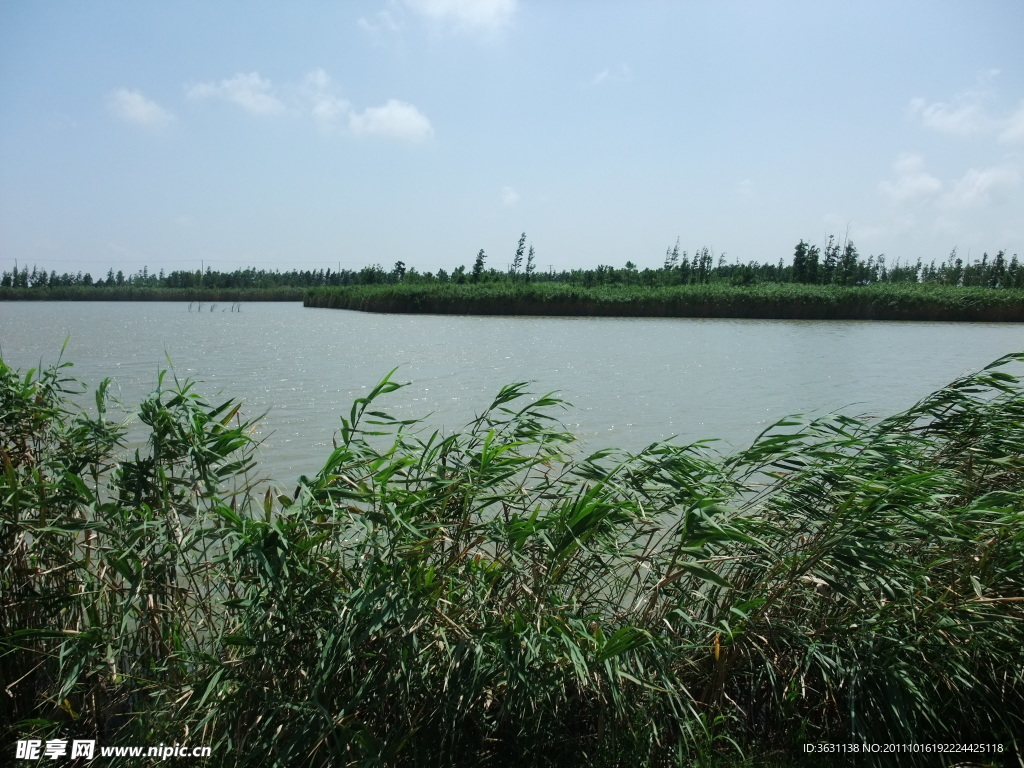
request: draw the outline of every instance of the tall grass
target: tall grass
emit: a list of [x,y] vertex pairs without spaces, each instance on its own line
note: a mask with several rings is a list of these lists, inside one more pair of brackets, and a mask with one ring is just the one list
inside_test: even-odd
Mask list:
[[815,285],[788,283],[760,283],[749,286],[736,286],[721,282],[657,287],[620,285],[586,287],[561,283],[499,283],[458,284],[452,283],[369,285],[309,288],[304,299],[305,306],[381,312],[522,315],[555,315],[754,318],[1001,321],[1024,322],[1024,292],[1017,290],[998,290],[930,284],[880,283],[863,286]]
[[[152,432],[147,448],[124,456],[122,427],[111,421],[101,385],[94,416],[72,411],[64,397],[77,386],[63,365],[22,375],[0,364],[0,440],[3,549],[0,666],[6,690],[0,712],[7,739],[79,735],[106,743],[208,743],[220,765],[638,765],[799,764],[805,743],[999,743],[984,760],[1017,765],[1024,722],[1024,390],[1019,377],[1024,354],[1014,354],[935,393],[908,411],[874,423],[841,416],[782,420],[737,454],[723,458],[698,445],[657,443],[634,455],[610,449],[581,455],[557,419],[565,404],[556,396],[529,397],[523,384],[508,385],[466,429],[447,436],[387,416],[380,402],[399,385],[387,376],[341,420],[337,446],[319,472],[286,492],[254,489],[250,429],[236,403],[209,404],[187,383],[163,377],[139,413]],[[844,754],[839,764],[892,764],[891,755]],[[935,754],[904,754],[899,764],[936,765]]]

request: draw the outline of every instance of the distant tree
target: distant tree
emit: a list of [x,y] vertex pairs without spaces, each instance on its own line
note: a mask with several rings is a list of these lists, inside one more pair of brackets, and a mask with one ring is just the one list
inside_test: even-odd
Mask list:
[[472,272],[471,281],[475,283],[479,282],[483,273],[486,256],[484,249],[480,249],[475,260]]
[[1005,256],[1005,251],[1000,250],[994,258],[987,277],[987,285],[992,288],[1005,287],[1006,283],[1006,276],[1007,268]]
[[514,259],[512,263],[511,273],[514,278],[518,273],[523,261],[526,239],[526,234],[524,231],[520,237]]
[[397,283],[401,283],[405,277],[406,271],[406,267],[403,261],[397,260],[393,268],[392,273],[393,281]]
[[535,252],[532,243],[529,248],[525,271],[527,281],[529,281],[535,269]]
[[809,283],[807,271],[808,259],[807,255],[808,251],[808,244],[801,239],[795,249],[793,261],[792,281],[798,283]]
[[674,246],[666,249],[666,257],[663,266],[664,270],[669,271],[675,268],[678,264],[680,253],[680,239],[678,236]]
[[839,260],[840,246],[833,235],[829,235],[827,242],[824,249],[824,258],[822,266],[820,283],[827,284],[834,282]]
[[821,270],[819,262],[820,256],[820,249],[816,246],[809,245],[806,254],[806,262],[805,271],[808,283],[816,284],[820,282],[820,276]]
[[[359,284],[379,284],[387,282],[387,274],[379,264],[367,266],[360,270],[358,277]],[[290,284],[295,285],[302,285],[302,276],[293,271],[293,276],[290,280]],[[284,282],[289,285],[289,280]]]
[[692,273],[694,276],[694,282],[699,283],[704,283],[708,282],[712,269],[714,261],[712,251],[705,245],[703,248],[695,252],[691,266]]
[[1024,269],[1021,268],[1017,254],[1014,254],[1009,263],[1007,270],[1007,287],[1019,288],[1024,286]]
[[859,258],[857,250],[852,241],[847,241],[843,246],[840,258],[837,267],[837,273],[835,282],[844,285],[851,285],[857,283],[857,270]]

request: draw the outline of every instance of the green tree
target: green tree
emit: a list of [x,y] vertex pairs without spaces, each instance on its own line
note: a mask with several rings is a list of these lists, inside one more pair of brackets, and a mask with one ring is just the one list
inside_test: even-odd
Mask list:
[[512,265],[511,273],[514,279],[518,273],[523,261],[524,252],[525,250],[526,234],[524,231],[520,237],[514,259]]
[[675,268],[678,264],[680,253],[680,240],[678,236],[674,247],[668,248],[666,250],[666,255],[663,267],[664,271],[669,271]]
[[406,273],[406,267],[403,261],[400,260],[395,263],[391,274],[393,283],[402,283]]
[[837,267],[837,276],[835,282],[844,285],[851,285],[857,283],[857,270],[859,258],[858,252],[852,241],[847,241],[843,246],[840,258]]
[[996,255],[989,270],[987,283],[988,287],[997,288],[1006,286],[1006,278],[1007,268],[1005,256],[1005,251],[1000,250]]
[[831,284],[835,280],[839,257],[840,247],[838,243],[833,235],[829,235],[828,240],[824,249],[824,260],[822,266],[822,273],[820,282],[824,284]]
[[807,278],[808,250],[808,244],[801,239],[795,250],[793,260],[793,282],[800,283],[810,282]]
[[471,281],[475,283],[480,281],[483,274],[485,259],[486,261],[486,255],[484,249],[480,249],[475,260],[471,277]]

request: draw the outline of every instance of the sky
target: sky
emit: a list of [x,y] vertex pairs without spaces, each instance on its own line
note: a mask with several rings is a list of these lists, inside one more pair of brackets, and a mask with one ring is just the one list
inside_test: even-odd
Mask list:
[[829,234],[853,240],[860,253],[903,263],[946,259],[952,249],[970,260],[1000,250],[1024,254],[1024,4],[1018,0],[791,1],[371,0],[284,2],[0,1],[0,269],[29,265],[61,272],[218,269],[352,269],[400,261],[423,272],[471,264],[482,247],[492,268],[507,269],[522,231],[534,247],[539,270],[661,264],[676,239],[690,254],[705,245],[730,262],[789,262],[799,239],[821,245]]

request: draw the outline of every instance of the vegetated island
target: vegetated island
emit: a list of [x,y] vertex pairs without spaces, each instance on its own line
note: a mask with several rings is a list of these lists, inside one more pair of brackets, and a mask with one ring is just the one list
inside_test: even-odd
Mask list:
[[504,387],[481,416],[453,435],[422,432],[383,413],[385,396],[398,385],[386,378],[354,404],[321,471],[278,493],[253,479],[256,446],[237,402],[207,403],[188,381],[165,379],[139,407],[139,421],[152,431],[147,443],[129,451],[124,423],[107,413],[107,384],[99,385],[96,415],[80,412],[67,397],[81,390],[62,366],[22,374],[0,363],[0,629],[0,731],[7,740],[100,739],[102,745],[185,744],[209,747],[217,766],[492,765],[541,766],[929,766],[971,758],[978,765],[1016,766],[1024,727],[1024,397],[1022,352],[936,391],[905,412],[874,422],[842,416],[779,421],[745,450],[722,457],[701,444],[658,443],[634,454],[609,449],[581,456],[558,419],[559,398],[528,396],[522,383]]
[[714,283],[651,288],[625,285],[581,286],[557,283],[507,284],[503,283],[431,285],[376,285],[309,289],[304,298],[304,306],[388,313],[413,313],[505,315],[727,318],[1024,322],[1024,291],[927,285],[881,284],[865,286],[812,285],[769,283],[745,286]]
[[391,313],[600,316],[983,321],[1024,322],[1024,268],[1016,255],[1008,258],[1003,250],[990,259],[987,253],[971,262],[958,258],[955,248],[943,263],[888,264],[884,255],[861,258],[853,243],[830,237],[822,248],[800,241],[790,262],[729,264],[705,246],[691,256],[676,245],[667,249],[662,267],[639,269],[630,261],[622,268],[602,266],[592,269],[538,271],[532,244],[527,255],[525,232],[505,271],[486,266],[487,255],[481,248],[470,271],[463,264],[452,271],[420,272],[398,260],[390,271],[375,265],[356,270],[267,271],[250,268],[229,273],[206,270],[150,273],[146,268],[134,275],[110,272],[98,281],[88,274],[69,275],[24,267],[0,275],[0,300],[154,300],[200,302],[303,301],[305,306]]

